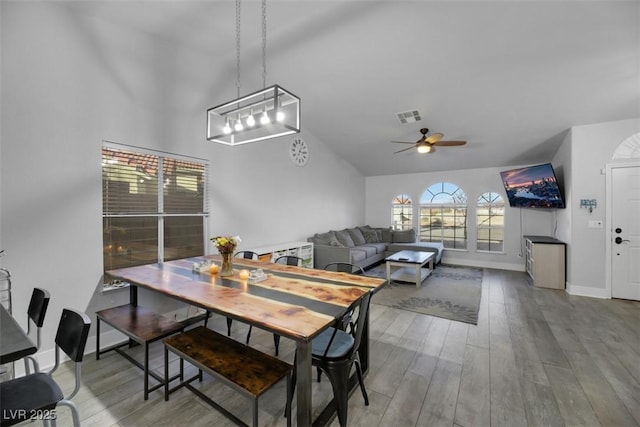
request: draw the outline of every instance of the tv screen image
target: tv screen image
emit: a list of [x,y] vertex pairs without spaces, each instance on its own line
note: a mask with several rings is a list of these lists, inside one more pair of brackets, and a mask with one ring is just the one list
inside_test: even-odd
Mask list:
[[552,165],[549,163],[526,167],[510,170],[500,172],[509,203],[511,207],[532,208],[565,208],[564,202]]

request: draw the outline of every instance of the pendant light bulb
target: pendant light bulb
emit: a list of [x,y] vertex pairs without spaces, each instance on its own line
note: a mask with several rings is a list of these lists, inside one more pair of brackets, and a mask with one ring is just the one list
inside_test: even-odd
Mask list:
[[232,130],[229,124],[229,120],[227,119],[223,128],[224,135],[225,134],[230,134]]
[[247,125],[250,127],[256,126],[255,125],[255,119],[253,115],[253,111],[252,110],[246,121]]
[[264,111],[261,116],[260,123],[261,121],[261,124],[265,125],[270,123],[270,119],[268,115],[267,111]]
[[276,120],[279,122],[283,122],[285,117],[285,116],[284,112],[280,111],[278,111],[276,115]]
[[243,130],[243,125],[240,119],[241,118],[238,118],[235,123],[234,128],[238,132]]

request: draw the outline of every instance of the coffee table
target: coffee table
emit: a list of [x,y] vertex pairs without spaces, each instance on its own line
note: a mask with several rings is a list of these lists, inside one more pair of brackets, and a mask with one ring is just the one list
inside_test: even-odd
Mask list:
[[[410,282],[414,282],[418,289],[422,282],[430,275],[434,268],[434,261],[435,257],[433,252],[424,252],[407,250],[403,250],[385,258],[386,264],[386,276],[388,283],[392,280]],[[401,267],[392,273],[391,266]]]

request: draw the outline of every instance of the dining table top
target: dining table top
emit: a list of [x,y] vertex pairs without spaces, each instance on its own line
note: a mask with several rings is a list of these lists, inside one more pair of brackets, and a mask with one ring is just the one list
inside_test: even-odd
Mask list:
[[20,326],[15,319],[7,310],[4,306],[0,305],[0,364],[9,363],[33,354],[37,352],[37,347]]
[[[211,262],[221,264],[220,255],[209,255],[112,270],[105,272],[111,277],[128,282],[132,285],[161,293],[185,302],[262,328],[294,340],[308,342],[332,324],[343,314],[349,306],[369,290],[378,290],[387,283],[385,279],[374,277],[284,265],[261,261],[233,258],[234,276],[222,277],[207,270],[200,272],[193,269],[194,263]],[[253,284],[239,277],[241,269],[252,270],[260,268],[267,274],[266,280]]]

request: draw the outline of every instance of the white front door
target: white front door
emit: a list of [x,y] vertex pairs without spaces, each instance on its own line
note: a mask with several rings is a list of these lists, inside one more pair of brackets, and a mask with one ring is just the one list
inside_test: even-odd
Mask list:
[[612,229],[611,236],[612,240],[611,244],[612,266],[611,273],[612,297],[633,300],[640,300],[640,167],[636,166],[629,167],[617,167],[611,169],[612,185],[612,206],[611,221]]

